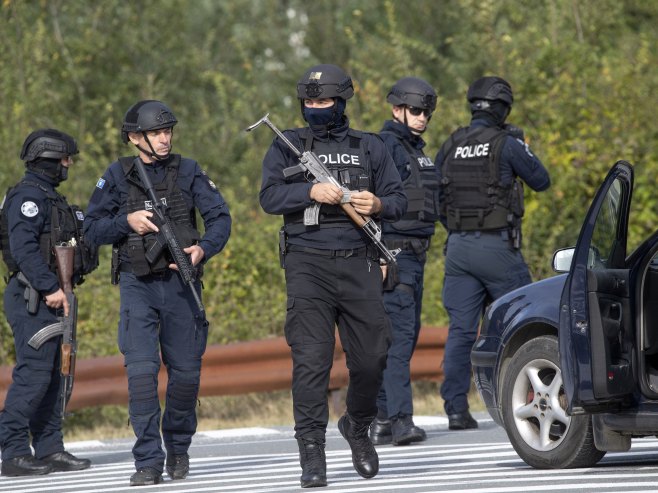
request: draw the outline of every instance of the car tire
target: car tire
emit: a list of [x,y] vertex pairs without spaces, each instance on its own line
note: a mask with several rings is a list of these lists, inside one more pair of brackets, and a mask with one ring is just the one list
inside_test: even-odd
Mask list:
[[605,455],[605,451],[599,451],[594,444],[591,415],[568,416],[565,411],[567,402],[559,366],[558,343],[556,336],[542,336],[533,339],[522,345],[512,356],[502,381],[502,415],[505,428],[511,443],[518,454],[526,463],[533,467],[542,469],[587,467],[595,464]]

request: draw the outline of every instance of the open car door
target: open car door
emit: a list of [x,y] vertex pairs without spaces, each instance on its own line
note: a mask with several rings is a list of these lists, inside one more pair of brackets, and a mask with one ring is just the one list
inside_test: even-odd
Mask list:
[[559,338],[560,361],[565,391],[569,401],[567,411],[571,414],[609,409],[620,404],[625,396],[633,392],[632,358],[634,341],[633,320],[630,305],[629,270],[626,265],[626,253],[628,220],[633,184],[633,170],[631,164],[620,160],[613,166],[597,193],[585,219],[574,253],[570,270],[561,299]]

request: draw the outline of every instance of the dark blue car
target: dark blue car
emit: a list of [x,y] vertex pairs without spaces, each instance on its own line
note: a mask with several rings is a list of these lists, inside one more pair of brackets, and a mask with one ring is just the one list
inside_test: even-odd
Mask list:
[[629,451],[632,437],[658,436],[658,232],[647,239],[629,255],[627,251],[628,220],[633,184],[633,170],[630,164],[620,161],[614,165],[597,193],[585,219],[576,247],[560,250],[554,254],[553,267],[560,275],[539,281],[509,293],[492,303],[485,314],[482,329],[471,355],[476,386],[492,418],[505,429],[515,450],[526,463],[536,468],[562,468],[585,467],[595,464],[609,451]]

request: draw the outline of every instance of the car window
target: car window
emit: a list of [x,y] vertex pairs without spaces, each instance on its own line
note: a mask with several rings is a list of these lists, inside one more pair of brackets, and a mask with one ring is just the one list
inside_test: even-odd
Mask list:
[[609,263],[614,248],[618,239],[620,216],[620,208],[622,201],[622,195],[624,188],[620,180],[616,178],[610,187],[604,199],[604,202],[597,216],[590,246],[588,261],[588,268],[609,268],[613,267]]

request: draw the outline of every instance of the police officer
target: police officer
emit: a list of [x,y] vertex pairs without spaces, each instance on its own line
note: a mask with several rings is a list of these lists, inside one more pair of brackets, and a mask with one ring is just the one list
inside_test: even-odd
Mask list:
[[468,89],[467,97],[472,115],[470,125],[454,132],[441,147],[435,160],[441,179],[441,221],[449,233],[446,250],[443,302],[450,320],[443,366],[445,379],[440,389],[451,430],[477,428],[477,421],[471,416],[467,399],[471,380],[470,352],[476,338],[478,325],[487,300],[491,300],[532,281],[521,251],[521,221],[523,214],[523,181],[534,191],[545,191],[550,185],[549,175],[542,163],[530,150],[520,129],[504,123],[513,104],[512,88],[508,82],[499,77],[488,76],[476,80]]
[[[5,314],[13,332],[16,354],[16,365],[0,419],[0,447],[2,451],[1,475],[6,476],[42,475],[54,471],[70,471],[86,469],[91,465],[91,460],[78,458],[65,451],[63,446],[60,385],[61,337],[54,337],[44,342],[36,351],[27,342],[41,329],[58,321],[58,315],[68,315],[69,305],[58,279],[52,247],[64,243],[76,246],[73,284],[82,282],[81,276],[97,267],[96,251],[87,247],[82,236],[82,212],[75,206],[70,206],[55,189],[67,178],[68,171],[78,150],[76,142],[70,135],[54,129],[41,129],[28,134],[19,157],[26,162],[26,171],[22,180],[8,191],[2,206],[0,233],[3,258],[10,276],[4,295]],[[25,294],[32,297],[32,303],[26,304]]]
[[[166,248],[155,258],[146,259],[146,252],[154,243],[154,233],[159,231],[150,200],[136,171],[136,160],[141,160],[158,197],[164,204],[179,241],[195,266],[200,266],[223,249],[229,238],[231,223],[228,207],[217,188],[196,161],[171,153],[173,132],[177,120],[171,110],[161,101],[145,100],[131,105],[124,117],[121,133],[123,142],[135,145],[139,155],[114,161],[98,181],[91,197],[85,229],[88,238],[97,244],[113,244],[113,282],[119,282],[121,301],[118,342],[127,369],[130,419],[137,440],[133,448],[136,471],[130,479],[131,487],[161,483],[164,465],[171,479],[185,479],[189,470],[188,450],[196,428],[196,406],[200,380],[201,359],[206,347],[208,324],[204,314],[197,306],[193,294],[177,272]],[[162,438],[160,434],[161,413],[157,389],[160,354],[168,373],[165,407],[162,417]],[[195,209],[199,210],[205,226],[205,234],[201,238],[196,230]],[[200,282],[197,278],[195,285],[200,294]],[[166,461],[161,444],[163,440],[166,452]]]
[[412,393],[410,378],[410,361],[417,342],[421,324],[421,314],[425,260],[438,216],[438,176],[433,161],[422,152],[426,142],[420,137],[425,131],[436,105],[437,97],[433,88],[424,80],[414,77],[405,77],[395,83],[387,96],[387,102],[391,103],[393,119],[385,122],[380,134],[393,158],[402,179],[408,202],[407,212],[398,222],[382,224],[383,241],[390,250],[402,249],[396,258],[397,263],[389,267],[385,284],[384,303],[392,325],[392,343],[389,349],[383,383],[378,396],[378,415],[371,425],[370,436],[375,445],[390,443],[401,445],[426,440],[426,433],[414,424],[412,416],[413,412]]
[[[389,323],[382,302],[382,276],[377,252],[363,233],[342,211],[339,205],[343,196],[341,189],[328,183],[312,183],[307,174],[301,173],[285,178],[283,170],[298,163],[298,159],[280,139],[275,139],[264,158],[260,203],[266,213],[283,215],[285,240],[284,248],[288,302],[285,334],[292,351],[293,365],[292,388],[296,437],[299,447],[302,472],[301,487],[326,486],[325,434],[328,420],[327,394],[335,344],[335,327],[337,323],[350,374],[350,383],[347,393],[347,412],[338,422],[339,430],[351,447],[354,467],[361,476],[368,478],[376,475],[379,467],[377,454],[368,436],[368,428],[376,413],[376,397],[381,381],[390,335]],[[354,92],[351,78],[339,67],[328,63],[312,67],[304,73],[297,86],[302,115],[309,127],[287,130],[284,134],[297,148],[314,151],[344,187],[353,191],[348,199],[360,215],[391,221],[399,219],[406,209],[406,202],[399,175],[381,139],[375,135],[351,129],[345,111],[347,101]],[[320,203],[319,224],[313,225],[304,223],[305,209]]]

